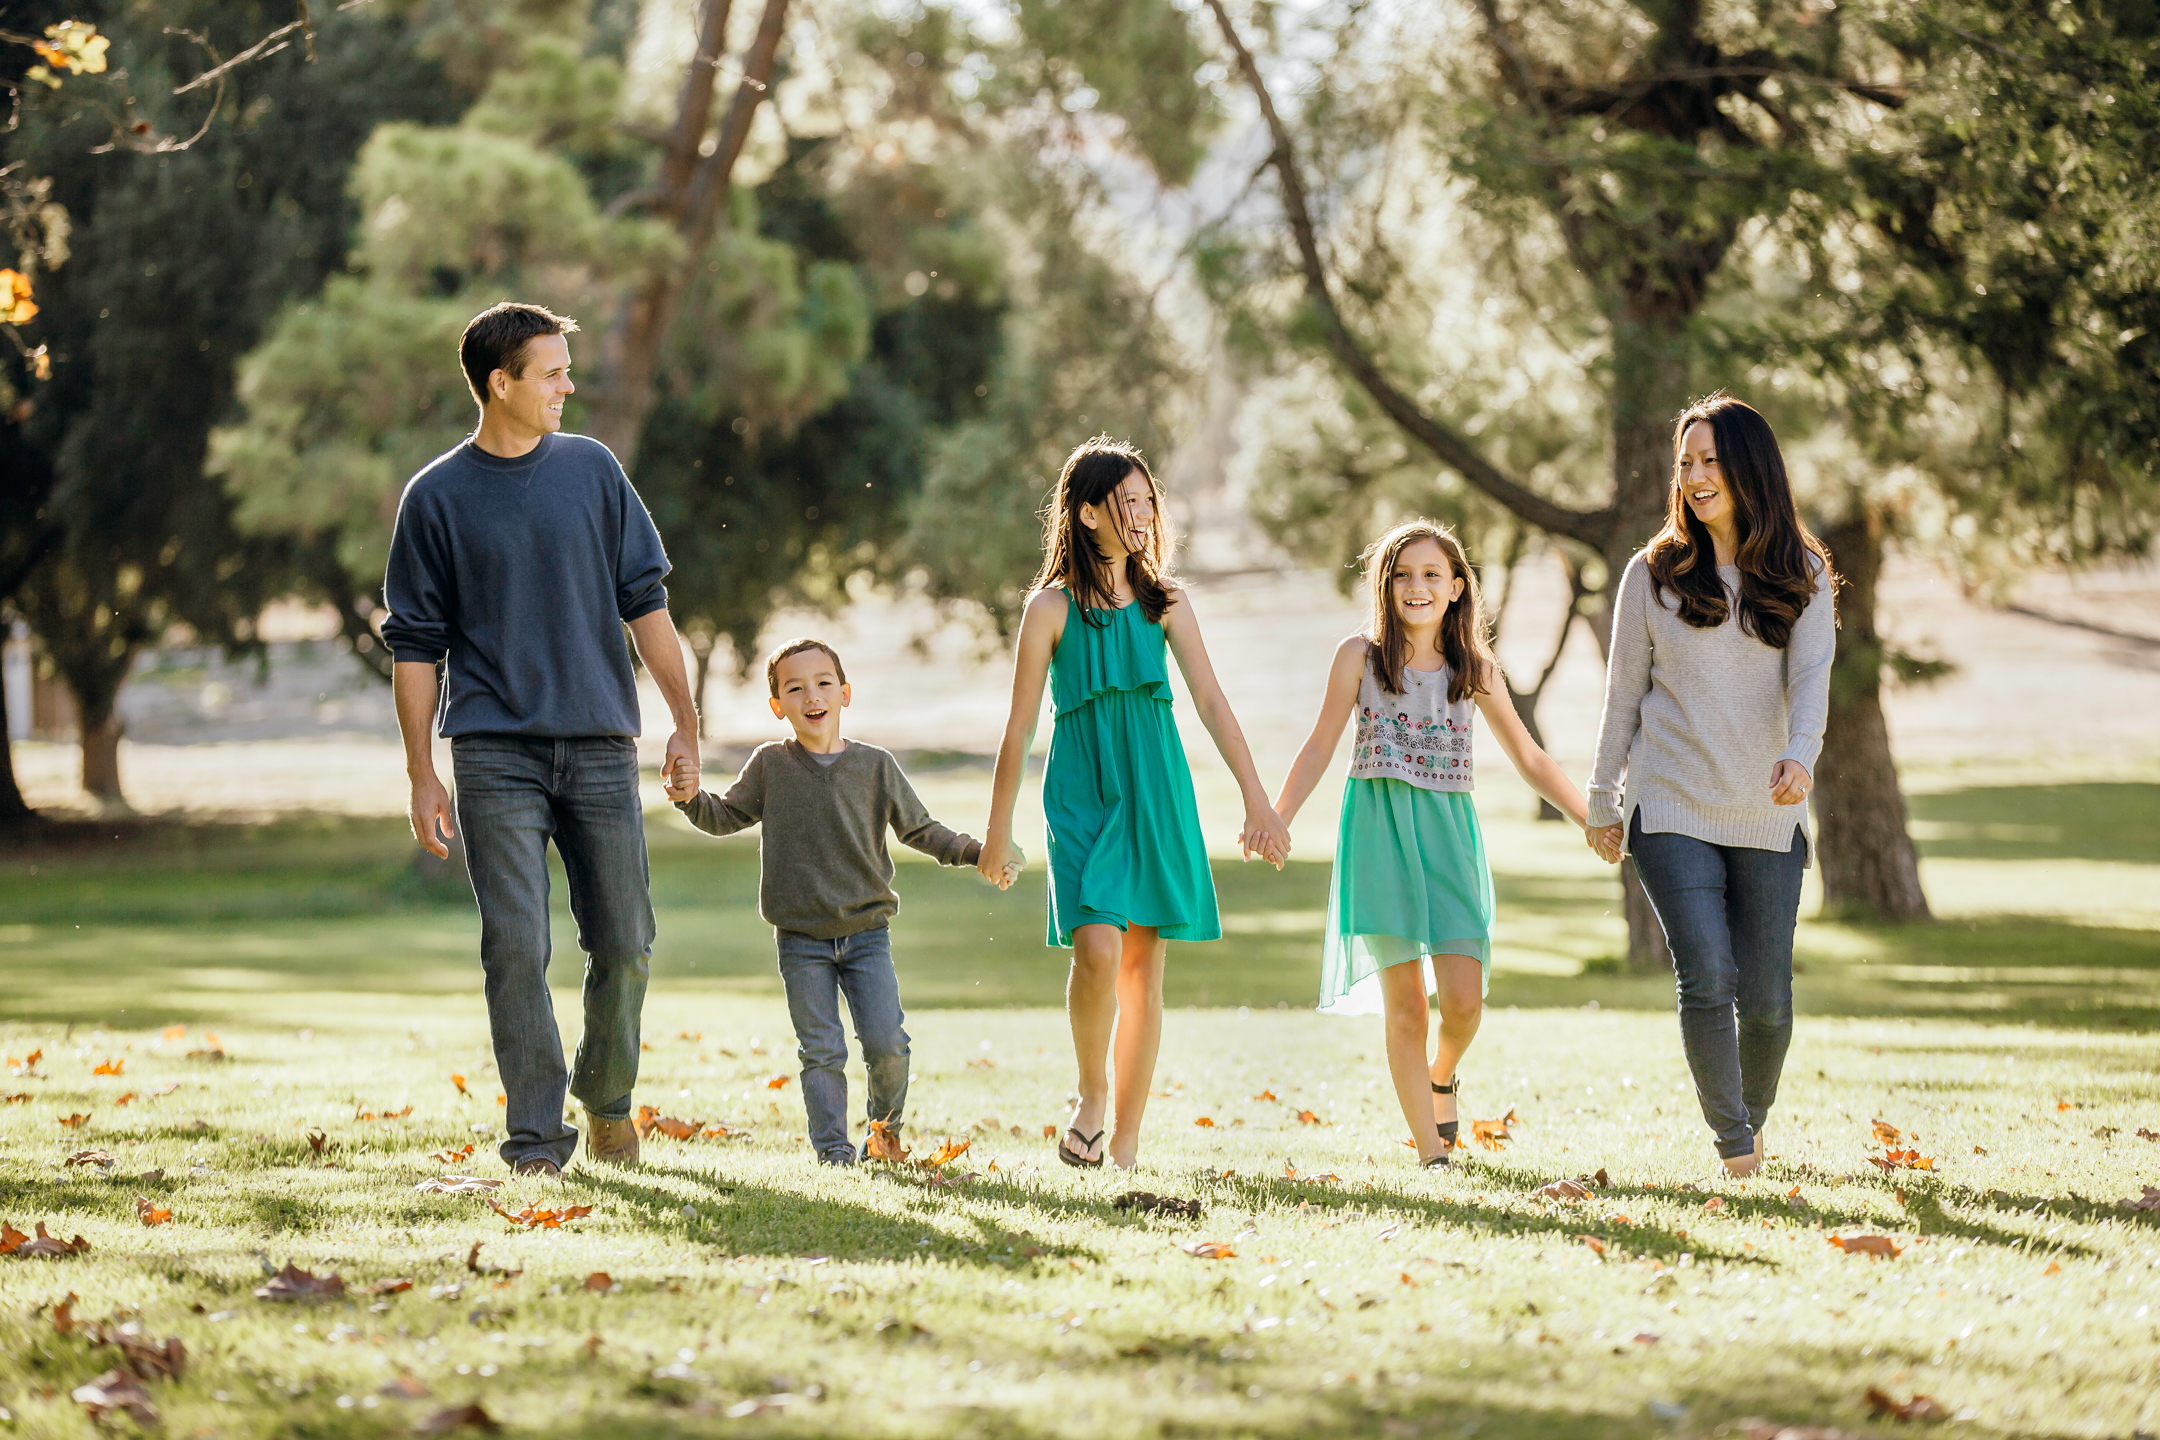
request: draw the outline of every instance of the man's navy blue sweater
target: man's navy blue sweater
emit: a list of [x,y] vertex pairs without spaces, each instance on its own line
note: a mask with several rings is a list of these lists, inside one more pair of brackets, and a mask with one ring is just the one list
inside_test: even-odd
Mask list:
[[441,735],[510,734],[542,738],[638,735],[641,726],[629,651],[620,625],[665,607],[668,562],[652,519],[608,448],[591,438],[556,432],[517,460],[491,455],[469,439],[422,469],[407,485],[399,505],[386,573],[383,636],[397,662],[449,662],[438,721]]

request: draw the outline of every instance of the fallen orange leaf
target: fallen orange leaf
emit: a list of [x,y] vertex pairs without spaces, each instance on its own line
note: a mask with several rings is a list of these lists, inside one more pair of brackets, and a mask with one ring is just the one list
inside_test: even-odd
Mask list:
[[6,1058],[7,1068],[17,1073],[27,1073],[37,1065],[42,1056],[42,1049],[31,1050],[27,1057],[19,1058],[11,1056]]
[[25,1233],[17,1230],[5,1221],[0,1221],[0,1256],[13,1255],[30,1237]]
[[1584,1244],[1598,1256],[1602,1258],[1607,1252],[1606,1242],[1595,1236],[1585,1235],[1581,1237]]
[[870,1121],[865,1145],[865,1158],[896,1163],[906,1162],[909,1157],[908,1149],[886,1121]]
[[80,1296],[71,1291],[65,1298],[52,1306],[52,1322],[57,1333],[64,1335],[71,1333],[75,1325],[71,1308]]
[[2046,1275],[2054,1275],[2062,1273],[2062,1268],[2059,1262],[2051,1262],[2043,1274]]
[[156,1208],[147,1197],[138,1196],[136,1202],[136,1212],[141,1223],[147,1227],[168,1223],[172,1217],[170,1209]]
[[312,1299],[331,1299],[343,1297],[346,1288],[343,1279],[335,1274],[320,1276],[289,1263],[253,1292],[256,1299],[272,1302],[288,1302]]
[[93,1076],[119,1076],[123,1071],[125,1061],[124,1057],[120,1059],[109,1059],[93,1067]]
[[1872,1134],[1875,1141],[1887,1147],[1895,1145],[1902,1137],[1902,1132],[1897,1128],[1880,1119],[1874,1119],[1872,1123]]
[[1263,1092],[1250,1098],[1256,1101],[1272,1102],[1277,1100],[1278,1098],[1272,1090],[1264,1090]]
[[137,1096],[137,1092],[129,1091],[115,1098],[111,1103],[116,1106],[124,1106],[132,1102]]
[[412,1290],[415,1283],[410,1277],[397,1277],[380,1280],[365,1287],[364,1293],[371,1296],[382,1296]]
[[1211,1117],[1203,1116],[1195,1119],[1194,1123],[1196,1127],[1211,1128],[1215,1127],[1215,1122]]
[[1895,1258],[1903,1252],[1889,1237],[1878,1235],[1862,1235],[1858,1236],[1827,1236],[1827,1244],[1848,1254],[1866,1254],[1872,1257]]
[[1939,1421],[1951,1419],[1951,1411],[1927,1395],[1917,1393],[1908,1401],[1900,1402],[1877,1387],[1869,1387],[1863,1398],[1872,1413],[1901,1421]]
[[77,1112],[65,1117],[56,1117],[56,1123],[65,1128],[74,1129],[78,1128],[90,1118],[86,1113]]
[[924,1166],[939,1166],[947,1164],[965,1154],[971,1145],[971,1141],[963,1140],[956,1142],[947,1138],[931,1156],[915,1163]]
[[1197,1241],[1184,1244],[1178,1247],[1189,1255],[1203,1259],[1220,1259],[1235,1258],[1237,1252],[1232,1245],[1226,1242],[1204,1241]]
[[446,1148],[429,1154],[428,1158],[433,1161],[448,1165],[458,1164],[469,1158],[475,1153],[476,1145],[470,1142],[457,1149]]
[[175,1024],[167,1027],[163,1030],[161,1039],[168,1042],[179,1040],[185,1036],[187,1028],[185,1024]]
[[774,1090],[784,1089],[793,1077],[781,1073],[764,1082],[767,1089]]
[[453,1072],[450,1076],[451,1082],[460,1094],[469,1095],[464,1075]]
[[1720,1213],[1725,1207],[1724,1197],[1713,1196],[1704,1202],[1702,1209],[1710,1213]]
[[608,1291],[614,1288],[615,1283],[607,1272],[597,1271],[588,1275],[583,1283],[583,1288],[588,1291]]
[[117,1162],[116,1157],[101,1149],[86,1149],[71,1153],[64,1162],[64,1168],[72,1168],[78,1166],[93,1166],[102,1171],[110,1170]]
[[1309,1109],[1302,1109],[1296,1112],[1296,1119],[1303,1124],[1320,1125],[1329,1124]]
[[1933,1159],[1922,1155],[1915,1149],[1888,1149],[1883,1157],[1869,1157],[1870,1163],[1887,1172],[1903,1169],[1922,1170],[1931,1170],[1935,1167]]
[[364,1110],[356,1111],[355,1120],[364,1122],[405,1118],[411,1114],[413,1107],[409,1104],[397,1110],[368,1111]]
[[54,1258],[82,1253],[92,1247],[89,1242],[79,1234],[69,1240],[62,1240],[49,1234],[44,1221],[35,1222],[36,1238],[20,1243],[13,1252],[26,1258]]
[[[1498,1151],[1511,1137],[1510,1128],[1517,1118],[1515,1109],[1511,1109],[1506,1115],[1494,1120],[1471,1120],[1471,1137],[1486,1149]],[[1458,1137],[1458,1148],[1463,1148]]]
[[1588,1187],[1578,1181],[1570,1179],[1561,1179],[1547,1184],[1533,1192],[1535,1198],[1559,1201],[1587,1199],[1591,1193]]

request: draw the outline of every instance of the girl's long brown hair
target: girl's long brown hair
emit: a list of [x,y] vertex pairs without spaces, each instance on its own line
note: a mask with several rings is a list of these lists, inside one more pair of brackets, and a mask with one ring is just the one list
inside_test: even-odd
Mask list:
[[1114,508],[1110,498],[1127,475],[1137,470],[1148,484],[1156,513],[1145,548],[1126,557],[1126,577],[1149,623],[1160,623],[1172,600],[1169,521],[1162,490],[1136,446],[1100,434],[1075,448],[1066,460],[1042,516],[1044,560],[1031,589],[1063,584],[1090,625],[1108,625],[1093,612],[1114,607],[1108,564],[1079,515],[1082,505],[1093,505],[1108,518]]
[[1491,690],[1498,669],[1490,644],[1477,577],[1455,535],[1444,526],[1421,518],[1400,524],[1380,537],[1363,554],[1371,603],[1369,634],[1371,664],[1384,691],[1398,696],[1404,693],[1403,673],[1411,645],[1392,601],[1392,573],[1406,547],[1421,540],[1433,540],[1441,549],[1454,575],[1465,581],[1462,595],[1447,606],[1440,625],[1439,648],[1449,668],[1449,702],[1456,703]]
[[1776,650],[1787,646],[1794,626],[1822,583],[1808,558],[1816,557],[1832,596],[1838,583],[1828,551],[1800,519],[1780,449],[1768,420],[1742,401],[1718,391],[1690,405],[1675,421],[1674,466],[1665,524],[1644,552],[1655,598],[1662,604],[1666,588],[1676,592],[1681,619],[1696,628],[1716,628],[1728,620],[1728,594],[1717,573],[1714,544],[1706,526],[1693,515],[1679,480],[1678,459],[1687,430],[1697,422],[1709,423],[1725,489],[1733,505],[1737,535],[1739,621],[1741,629]]

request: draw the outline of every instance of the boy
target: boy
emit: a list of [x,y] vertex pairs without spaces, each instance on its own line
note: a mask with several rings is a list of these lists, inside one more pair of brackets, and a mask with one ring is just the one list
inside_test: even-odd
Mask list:
[[[777,649],[767,662],[771,710],[792,727],[794,739],[760,745],[723,798],[702,790],[676,805],[698,829],[720,837],[762,822],[760,915],[775,927],[779,967],[795,1028],[811,1145],[822,1163],[846,1166],[858,1158],[848,1139],[845,1033],[838,1014],[839,995],[845,993],[869,1074],[868,1118],[899,1129],[908,1086],[910,1054],[890,951],[888,923],[899,907],[884,830],[947,866],[974,866],[982,844],[931,819],[890,752],[839,735],[839,713],[852,700],[838,653],[818,639],[797,639]],[[1009,864],[999,887],[1008,888],[1021,866]],[[690,772],[678,766],[678,787]]]

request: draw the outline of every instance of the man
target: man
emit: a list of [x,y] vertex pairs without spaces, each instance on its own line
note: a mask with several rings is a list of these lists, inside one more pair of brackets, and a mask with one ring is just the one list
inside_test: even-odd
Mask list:
[[[385,582],[384,640],[393,652],[395,697],[411,786],[410,821],[418,842],[440,858],[461,832],[482,920],[482,962],[494,1053],[508,1104],[502,1157],[518,1175],[557,1176],[579,1139],[563,1112],[566,1089],[585,1105],[590,1157],[630,1165],[639,1153],[631,1112],[653,927],[635,745],[640,716],[623,626],[668,704],[674,723],[663,770],[672,800],[697,794],[698,745],[695,707],[662,582],[670,567],[650,516],[605,445],[560,431],[576,322],[533,305],[501,303],[473,318],[460,341],[460,362],[481,414],[473,435],[414,476],[400,500]],[[567,1073],[547,982],[550,940],[546,842],[552,837],[564,864],[585,965],[583,1035]],[[436,723],[453,748],[457,812],[434,766],[430,727]]]

